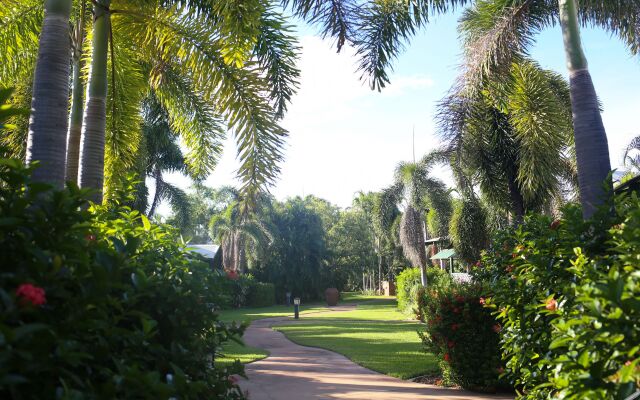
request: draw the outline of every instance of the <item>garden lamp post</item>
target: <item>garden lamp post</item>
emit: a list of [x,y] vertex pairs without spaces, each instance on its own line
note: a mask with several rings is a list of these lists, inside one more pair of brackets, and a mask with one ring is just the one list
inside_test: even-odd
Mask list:
[[294,297],[294,317],[295,319],[299,319],[299,314],[300,298],[296,297],[295,299]]

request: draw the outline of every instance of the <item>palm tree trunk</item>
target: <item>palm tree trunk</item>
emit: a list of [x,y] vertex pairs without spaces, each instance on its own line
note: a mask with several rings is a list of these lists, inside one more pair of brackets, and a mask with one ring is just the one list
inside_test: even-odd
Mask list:
[[518,225],[522,223],[524,216],[525,212],[524,199],[514,176],[508,176],[508,184],[509,194],[511,201],[513,217],[513,224]]
[[560,17],[568,68],[570,76],[570,89],[573,118],[580,198],[585,219],[591,217],[600,205],[611,202],[612,190],[612,184],[610,176],[611,168],[606,132],[601,118],[597,96],[588,68],[586,59],[582,48],[580,36],[580,28],[577,13],[577,0],[559,0]]
[[84,86],[81,78],[82,60],[82,50],[84,41],[84,37],[86,6],[86,2],[83,0],[80,14],[79,21],[76,27],[75,48],[73,56],[73,83],[71,112],[69,120],[69,126],[67,148],[66,171],[66,181],[78,183],[78,172],[80,152],[80,146],[82,126],[83,108],[83,98]]
[[51,183],[57,188],[64,187],[65,172],[66,138],[68,123],[69,91],[68,87],[70,43],[69,38],[69,22],[72,5],[72,0],[48,0],[45,5],[45,15],[41,32],[33,88],[26,158],[27,163],[40,162],[40,167],[35,170],[32,177],[34,181]]
[[107,70],[108,49],[110,29],[110,0],[98,0],[95,4],[94,10],[93,43],[93,50],[90,75],[88,85],[88,92],[84,114],[82,135],[81,160],[79,175],[79,185],[84,188],[91,188],[96,190],[92,196],[91,200],[97,203],[101,203],[104,177],[104,165],[107,93],[108,89]]
[[163,186],[162,177],[162,172],[157,166],[154,174],[155,182],[155,191],[154,196],[151,207],[148,213],[147,217],[152,217],[155,213],[156,208],[159,203],[162,191],[162,184]]

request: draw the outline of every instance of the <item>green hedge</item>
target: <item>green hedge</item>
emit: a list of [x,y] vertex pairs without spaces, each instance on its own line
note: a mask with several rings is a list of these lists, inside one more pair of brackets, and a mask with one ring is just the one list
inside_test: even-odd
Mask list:
[[224,286],[223,286],[221,296],[224,300],[220,304],[222,308],[259,307],[271,306],[275,304],[275,288],[273,284],[260,282],[256,280],[252,275],[240,275],[233,278],[226,277]]
[[273,305],[276,303],[275,298],[275,288],[273,284],[269,283],[258,282],[254,282],[254,283],[249,293],[247,304],[247,306],[252,307],[264,307]]
[[593,220],[584,221],[580,209],[574,206],[566,207],[558,221],[542,216],[528,216],[518,229],[502,233],[494,239],[495,246],[483,257],[483,266],[475,271],[477,278],[485,281],[493,294],[486,302],[494,310],[502,326],[501,339],[502,354],[506,364],[506,372],[523,398],[610,399],[625,399],[640,387],[640,253],[640,199],[635,195],[617,197],[615,213],[603,209]]
[[233,336],[240,337],[244,328],[229,327],[217,320],[213,310],[222,300],[219,294],[226,278],[212,272],[207,265],[185,254],[180,238],[172,228],[152,224],[142,215],[125,207],[107,208],[99,205],[86,210],[85,192],[73,187],[60,191],[52,191],[46,185],[30,182],[29,173],[18,160],[0,159],[0,299],[0,398],[11,399],[187,398],[192,399],[237,399],[243,396],[229,375],[243,372],[239,363],[224,369],[216,369],[212,361],[222,344]]

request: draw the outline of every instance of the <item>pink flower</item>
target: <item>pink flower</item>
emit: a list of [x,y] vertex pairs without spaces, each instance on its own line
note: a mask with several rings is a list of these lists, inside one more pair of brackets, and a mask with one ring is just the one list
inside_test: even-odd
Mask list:
[[46,303],[46,298],[44,289],[41,288],[28,283],[20,285],[16,291],[16,296],[20,298],[20,302],[22,305],[26,305],[30,304],[34,306],[38,306],[42,305]]
[[485,305],[485,303],[486,301],[484,297],[480,297],[479,302],[481,305]]
[[550,311],[556,311],[558,307],[557,301],[554,299],[552,298],[546,301],[546,303],[545,308]]
[[231,279],[232,280],[236,280],[240,277],[239,276],[237,272],[238,271],[232,270],[228,270],[226,273],[227,278]]

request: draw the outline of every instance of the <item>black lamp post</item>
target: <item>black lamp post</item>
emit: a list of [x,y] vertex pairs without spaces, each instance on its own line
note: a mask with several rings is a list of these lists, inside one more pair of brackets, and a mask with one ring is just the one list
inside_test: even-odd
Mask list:
[[294,297],[294,317],[295,319],[299,319],[299,314],[300,298],[296,297],[295,299]]

